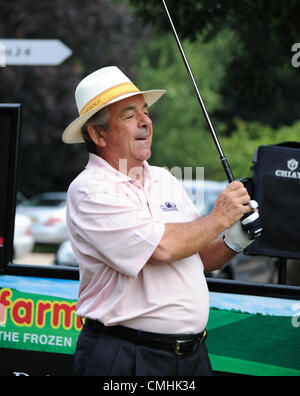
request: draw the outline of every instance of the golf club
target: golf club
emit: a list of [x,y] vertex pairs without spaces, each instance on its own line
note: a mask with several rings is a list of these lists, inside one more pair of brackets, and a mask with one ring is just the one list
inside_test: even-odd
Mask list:
[[[191,79],[195,92],[209,129],[211,135],[218,151],[220,158],[221,163],[225,172],[229,184],[235,180],[230,167],[221,147],[220,143],[216,134],[209,116],[204,103],[201,96],[197,85],[188,61],[180,41],[176,30],[167,6],[165,0],[162,0],[163,5],[168,18],[171,25],[174,36],[180,52],[188,73]],[[243,216],[242,220],[241,220],[244,230],[248,233],[249,239],[255,239],[261,235],[262,230],[259,217],[257,217],[257,212],[253,211]]]

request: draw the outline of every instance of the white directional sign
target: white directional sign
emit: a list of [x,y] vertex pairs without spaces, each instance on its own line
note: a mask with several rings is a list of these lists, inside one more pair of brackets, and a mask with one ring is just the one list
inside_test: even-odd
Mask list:
[[44,66],[59,65],[72,54],[72,50],[69,48],[59,40],[55,39],[0,39],[0,49],[2,62],[1,66],[10,65],[39,65]]

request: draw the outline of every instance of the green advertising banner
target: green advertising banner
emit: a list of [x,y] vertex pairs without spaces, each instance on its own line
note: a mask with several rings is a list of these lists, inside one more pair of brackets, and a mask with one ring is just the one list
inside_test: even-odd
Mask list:
[[[54,279],[51,289],[45,289],[44,293],[48,293],[48,295],[21,291],[14,288],[3,287],[0,291],[0,348],[5,348],[68,354],[73,354],[74,352],[78,335],[82,326],[81,320],[76,315],[76,300],[58,296],[65,294],[57,290],[57,296],[51,296],[55,290],[55,284],[62,285]],[[36,279],[39,286],[33,285],[32,289],[39,289],[46,282],[42,279]],[[74,284],[76,292],[78,288],[78,284]],[[18,277],[16,287],[20,282],[20,278]],[[28,283],[28,279],[22,278],[26,283]],[[66,286],[70,281],[64,281]]]
[[[208,337],[206,342],[214,371],[249,375],[292,376],[300,376],[300,302],[296,300],[215,292],[210,292],[210,315],[207,327]],[[55,356],[67,357],[71,358],[75,350],[77,338],[82,327],[81,319],[76,316],[76,303],[79,281],[12,276],[0,276],[0,349],[4,351],[13,350],[17,353],[37,353],[46,352],[45,359],[49,360]]]

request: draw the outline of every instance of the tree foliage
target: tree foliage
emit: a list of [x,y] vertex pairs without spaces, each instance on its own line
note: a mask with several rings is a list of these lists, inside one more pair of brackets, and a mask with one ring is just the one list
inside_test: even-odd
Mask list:
[[230,162],[234,176],[238,178],[242,178],[251,176],[252,159],[254,154],[259,146],[268,145],[273,145],[285,142],[295,142],[299,141],[300,121],[296,121],[292,126],[283,126],[275,129],[268,125],[257,122],[246,122],[237,118],[235,121],[235,129],[230,137],[222,137],[221,140],[224,151],[229,154]]
[[[223,177],[216,149],[210,137],[210,133],[204,118],[192,85],[187,75],[174,41],[171,36],[164,36],[148,44],[147,51],[136,54],[140,60],[139,68],[137,72],[139,85],[144,89],[162,88],[167,90],[166,95],[149,110],[154,122],[154,134],[151,163],[156,165],[167,166],[170,170],[174,167],[205,167],[207,177],[214,178]],[[191,43],[187,41],[183,43],[187,55],[191,60],[191,67],[195,71],[194,75],[214,126],[220,135],[225,132],[226,126],[222,121],[213,116],[224,107],[224,99],[220,93],[220,89],[224,76],[224,63],[229,62],[230,56],[230,48],[232,44],[232,35],[229,33],[209,43],[205,43],[201,40]],[[228,59],[222,56],[223,62],[218,62],[219,48],[228,48]],[[213,74],[210,72],[214,64]]]
[[66,125],[78,116],[74,98],[74,92],[77,84],[87,74],[101,67],[118,64],[124,72],[132,78],[131,60],[137,44],[148,32],[132,18],[127,1],[105,0],[74,0],[70,2],[66,0],[41,1],[35,0],[16,0],[13,4],[1,1],[0,10],[0,37],[5,38],[34,39],[59,39],[73,51],[72,56],[59,66],[8,66],[0,69],[0,99],[2,103],[18,102],[23,104],[20,182],[20,189],[27,195],[51,189],[65,190],[72,179],[85,164],[87,156],[81,145],[66,145],[61,142],[61,135]]
[[[291,65],[291,47],[300,38],[300,26],[298,22],[299,4],[298,0],[293,0],[286,2],[274,0],[242,0],[238,1],[228,0],[189,0],[179,2],[175,0],[166,0],[180,37],[195,41],[200,36],[209,41],[224,33],[224,29],[233,32],[236,38],[236,47],[227,69],[223,87],[223,94],[227,99],[226,105],[222,110],[221,117],[229,119],[235,116],[250,120],[257,120],[276,126],[284,124],[292,124],[298,117],[298,106],[300,87],[298,72]],[[170,27],[161,1],[153,2],[142,2],[138,0],[130,0],[136,11],[136,15],[142,18],[144,22],[154,24],[162,31],[169,32]]]
[[[66,190],[69,183],[86,164],[87,154],[81,145],[66,145],[61,142],[62,131],[77,115],[73,92],[78,82],[87,74],[103,66],[118,65],[142,89],[166,88],[168,92],[151,110],[155,131],[151,164],[169,167],[205,167],[206,178],[224,180],[224,174],[201,111],[176,45],[160,1],[144,2],[137,0],[94,0],[79,1],[55,0],[51,2],[40,2],[36,0],[16,0],[13,5],[3,1],[0,6],[0,38],[59,39],[72,49],[73,55],[58,67],[12,66],[0,69],[0,102],[22,102],[23,109],[20,189],[27,195],[49,190]],[[255,2],[251,0],[232,1],[196,0],[177,1],[167,0],[203,98],[236,178],[249,175],[252,156],[258,145],[287,140],[299,140],[298,106],[300,89],[299,71],[291,66],[291,45],[300,37],[295,0],[284,3],[274,0]],[[133,16],[128,1],[134,6],[137,17]],[[153,34],[152,25],[157,25],[158,33]]]
[[[151,163],[162,166],[167,166],[170,170],[174,167],[205,167],[205,178],[224,180],[224,172],[219,160],[217,151],[209,135],[209,131],[174,40],[169,34],[151,41],[147,47],[147,51],[140,54],[141,63],[138,71],[139,83],[143,88],[167,88],[167,94],[150,110],[154,120],[155,130]],[[259,145],[266,145],[299,140],[300,124],[296,120],[292,125],[275,127],[265,122],[260,121],[259,117],[249,120],[233,115],[230,119],[222,116],[228,103],[228,96],[224,96],[224,80],[237,44],[237,37],[232,31],[224,30],[222,34],[208,42],[200,37],[192,43],[183,39],[182,44],[184,48],[212,122],[219,137],[224,151],[236,178],[248,177],[251,173],[252,157]],[[276,114],[276,109],[272,111]]]

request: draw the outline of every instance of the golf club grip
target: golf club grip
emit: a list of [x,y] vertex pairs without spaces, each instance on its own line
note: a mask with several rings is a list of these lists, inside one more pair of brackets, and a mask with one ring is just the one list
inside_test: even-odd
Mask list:
[[232,173],[231,169],[226,158],[226,157],[222,156],[224,157],[220,157],[220,160],[226,175],[228,182],[230,183],[234,181],[234,177]]

